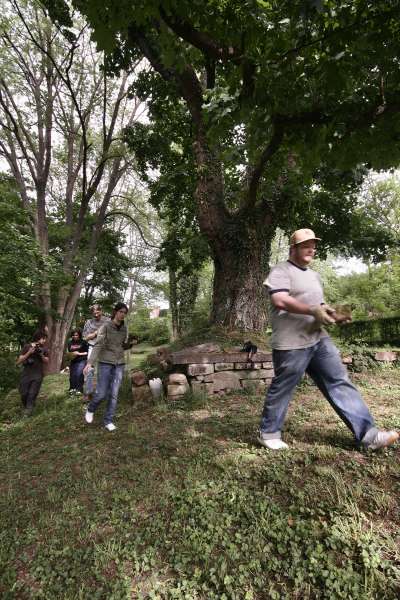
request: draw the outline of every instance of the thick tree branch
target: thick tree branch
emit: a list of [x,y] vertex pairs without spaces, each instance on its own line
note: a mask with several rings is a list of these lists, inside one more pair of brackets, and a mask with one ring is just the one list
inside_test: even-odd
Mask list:
[[255,206],[257,199],[257,193],[261,178],[268,162],[279,148],[283,139],[284,133],[284,128],[280,125],[274,125],[274,130],[271,138],[269,142],[262,152],[255,166],[251,172],[247,196],[247,201],[244,205],[241,210],[243,212],[251,210]]
[[156,49],[151,43],[140,28],[130,25],[128,29],[128,39],[133,46],[138,46],[151,65],[165,80],[177,83],[177,74],[173,69],[167,68],[164,66]]
[[242,62],[243,57],[240,51],[232,46],[224,46],[207,34],[198,30],[189,23],[175,15],[167,14],[164,9],[160,6],[160,14],[163,20],[170,29],[180,37],[210,57],[216,60],[229,61],[239,64]]

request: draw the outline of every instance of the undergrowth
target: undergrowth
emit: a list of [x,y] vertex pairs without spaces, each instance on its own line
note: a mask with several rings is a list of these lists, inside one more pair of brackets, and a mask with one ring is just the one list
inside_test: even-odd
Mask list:
[[[232,394],[213,400],[194,394],[169,404],[162,398],[156,404],[134,406],[125,388],[116,416],[117,431],[111,435],[102,428],[102,406],[91,427],[83,423],[84,406],[80,399],[67,397],[68,378],[61,375],[46,378],[33,418],[22,419],[18,395],[12,391],[1,407],[0,448],[1,474],[0,593],[1,599],[90,600],[156,599],[161,600],[374,599],[393,600],[400,595],[399,510],[398,448],[391,448],[376,454],[358,451],[349,433],[313,386],[302,386],[292,404],[284,436],[291,449],[277,454],[256,446],[255,436],[263,398],[253,393]],[[381,426],[399,427],[400,375],[398,370],[360,375],[357,382]]]

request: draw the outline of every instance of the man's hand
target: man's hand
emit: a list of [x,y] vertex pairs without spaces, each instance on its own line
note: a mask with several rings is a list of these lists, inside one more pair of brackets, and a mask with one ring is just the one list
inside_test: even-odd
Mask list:
[[97,331],[95,331],[89,334],[84,338],[87,340],[91,340],[97,337]]
[[88,363],[87,363],[84,368],[83,371],[83,375],[87,375],[92,367],[92,365]]
[[316,323],[315,324],[320,326],[335,323],[335,319],[333,315],[334,315],[335,310],[328,305],[316,305],[310,307],[310,311],[311,315],[315,318]]

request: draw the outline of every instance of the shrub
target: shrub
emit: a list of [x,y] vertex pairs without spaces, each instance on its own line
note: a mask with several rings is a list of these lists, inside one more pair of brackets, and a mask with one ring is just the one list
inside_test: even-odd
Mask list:
[[151,321],[150,326],[149,338],[148,339],[151,344],[155,346],[168,343],[170,340],[170,329],[169,324],[167,318],[158,318]]
[[16,357],[15,353],[7,350],[0,351],[0,370],[1,374],[0,389],[0,397],[4,396],[9,390],[16,387],[18,383],[20,375],[20,369],[15,365],[15,361]]

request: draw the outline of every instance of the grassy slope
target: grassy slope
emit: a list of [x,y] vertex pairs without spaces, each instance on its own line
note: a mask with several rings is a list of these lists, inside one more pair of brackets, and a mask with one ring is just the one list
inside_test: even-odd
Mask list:
[[[263,399],[259,396],[233,394],[216,400],[189,397],[186,402],[132,407],[128,400],[120,401],[116,422],[119,430],[109,435],[101,426],[101,415],[96,415],[94,426],[84,425],[82,402],[66,396],[67,376],[47,377],[34,418],[20,419],[17,393],[11,393],[2,411],[0,502],[1,533],[0,544],[0,594],[1,598],[90,599],[161,598],[262,600],[278,598],[299,599],[315,598],[394,599],[400,596],[399,511],[399,448],[394,448],[375,454],[357,452],[348,432],[313,387],[304,385],[298,392],[290,410],[285,437],[292,447],[288,452],[272,453],[253,443]],[[400,369],[358,376],[358,382],[380,425],[400,428]]]

